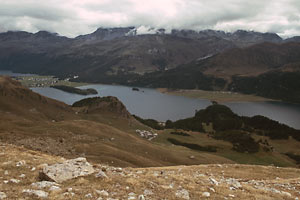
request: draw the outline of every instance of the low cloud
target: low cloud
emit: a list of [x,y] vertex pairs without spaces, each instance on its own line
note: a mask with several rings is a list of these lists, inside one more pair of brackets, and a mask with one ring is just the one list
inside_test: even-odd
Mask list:
[[227,31],[234,31],[238,29],[252,30],[263,32],[274,32],[284,37],[300,35],[300,5],[299,0],[277,0],[271,1],[251,0],[216,0],[212,1],[200,0],[153,0],[149,1],[139,0],[84,0],[80,1],[74,0],[49,0],[45,1],[35,0],[0,0],[0,31],[15,30],[22,30],[32,32],[43,30],[54,32],[71,37],[92,32],[100,27],[116,27],[137,26],[140,34],[149,32],[149,27],[152,27],[150,33],[154,33],[156,29],[162,28],[171,29],[191,29],[196,30],[211,29],[215,29]]

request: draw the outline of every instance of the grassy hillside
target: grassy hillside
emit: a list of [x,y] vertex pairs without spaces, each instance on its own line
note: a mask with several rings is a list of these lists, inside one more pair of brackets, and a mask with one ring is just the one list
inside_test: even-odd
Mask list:
[[[270,126],[260,127],[260,118],[249,118],[245,119],[238,116],[226,107],[219,105],[211,106],[204,110],[199,111],[193,118],[177,122],[168,122],[166,130],[154,130],[138,121],[128,113],[125,106],[115,97],[91,98],[77,102],[72,107],[65,104],[39,95],[23,87],[19,83],[8,78],[0,77],[0,141],[22,146],[31,149],[71,158],[79,156],[84,156],[91,160],[116,166],[125,166],[144,167],[148,166],[187,165],[219,163],[240,163],[285,166],[297,166],[295,156],[299,155],[300,144],[296,135],[297,131],[267,119],[263,119],[266,126],[270,121]],[[150,141],[140,136],[137,130],[142,130],[157,133],[157,137]],[[274,138],[275,130],[281,130],[291,137]],[[233,130],[240,131],[235,135],[231,135]],[[294,157],[288,156],[287,153],[293,153]],[[173,134],[177,131],[181,134]],[[283,134],[278,132],[279,137]]]
[[[145,168],[117,168],[101,163],[88,160],[94,167],[95,173],[88,176],[80,177],[55,185],[57,190],[51,190],[50,187],[39,188],[31,183],[37,184],[40,170],[45,163],[50,165],[63,162],[66,158],[58,156],[54,156],[37,151],[33,151],[22,147],[18,147],[1,143],[0,148],[0,152],[6,152],[0,158],[0,162],[3,163],[0,167],[1,181],[9,183],[1,185],[1,195],[5,194],[8,199],[38,199],[37,197],[21,192],[26,189],[41,190],[48,193],[48,200],[67,199],[81,200],[90,198],[93,199],[109,198],[120,199],[137,198],[142,195],[146,199],[204,199],[208,198],[215,199],[233,198],[240,199],[260,199],[264,200],[281,199],[295,199],[299,194],[299,176],[300,170],[293,168],[284,168],[269,166],[220,164],[183,166],[176,166]],[[103,171],[108,178],[94,177],[99,171]],[[20,161],[25,164],[18,167],[15,165]],[[9,180],[14,179],[21,181],[18,183],[14,183]],[[205,197],[208,192],[210,197]]]

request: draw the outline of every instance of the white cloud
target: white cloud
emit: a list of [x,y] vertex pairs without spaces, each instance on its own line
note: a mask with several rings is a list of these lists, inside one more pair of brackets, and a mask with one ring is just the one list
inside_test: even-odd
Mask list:
[[0,0],[0,31],[11,30],[22,30],[34,32],[41,30],[55,31],[62,35],[73,37],[77,35],[89,33],[95,30],[99,27],[134,26],[141,27],[139,31],[146,31],[147,27],[173,29],[171,28],[200,30],[203,29],[218,29],[228,31],[234,31],[238,29],[252,30],[265,32],[270,31],[278,33],[282,36],[300,35],[300,0],[275,0],[271,1],[253,0],[216,0],[212,1],[202,0],[103,0],[46,0]]

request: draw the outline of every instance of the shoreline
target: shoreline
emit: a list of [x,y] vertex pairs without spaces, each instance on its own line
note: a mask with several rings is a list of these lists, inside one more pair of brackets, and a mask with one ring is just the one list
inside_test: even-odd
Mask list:
[[[277,102],[281,101],[262,97],[258,96],[239,93],[227,91],[207,91],[194,89],[188,90],[190,89],[179,89],[157,88],[152,88],[161,93],[170,95],[181,96],[189,98],[198,99],[204,99],[212,101],[215,101],[219,103],[242,102],[264,102],[269,101]],[[59,85],[63,85],[73,87],[78,87],[87,85],[95,83],[72,82],[67,79],[62,80],[50,75],[47,76],[43,75],[31,75],[31,74],[27,76],[20,76],[12,78],[21,82],[21,84],[29,88],[36,87],[47,87]],[[113,85],[112,83],[107,85]],[[129,87],[134,87],[132,86],[126,86]],[[142,87],[137,87],[140,88]]]
[[219,103],[241,102],[257,102],[276,101],[278,102],[279,100],[270,99],[258,96],[239,93],[227,91],[208,91],[192,89],[193,90],[183,89],[176,89],[160,88],[156,88],[156,90],[164,94],[179,96],[180,96],[197,99],[204,99],[212,101],[215,101]]

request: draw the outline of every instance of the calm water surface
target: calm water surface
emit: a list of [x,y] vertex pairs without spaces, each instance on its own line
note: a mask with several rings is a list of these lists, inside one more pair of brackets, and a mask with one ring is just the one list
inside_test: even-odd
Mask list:
[[[68,104],[71,104],[81,99],[89,97],[100,96],[117,96],[125,105],[130,113],[137,115],[143,118],[152,118],[160,121],[175,120],[193,116],[196,110],[202,109],[211,104],[209,100],[187,98],[185,97],[163,94],[154,89],[140,88],[140,91],[132,91],[131,87],[122,86],[106,85],[97,84],[95,85],[90,85],[79,87],[82,88],[93,88],[97,90],[99,94],[97,95],[91,95],[85,96],[67,93],[53,88],[32,88],[32,90],[41,94],[64,102]],[[237,114],[247,116],[262,115],[286,124],[295,128],[300,129],[300,105],[278,102],[235,102],[233,103],[224,103],[228,106]]]
[[[97,85],[90,85],[79,87],[82,88],[93,88],[97,90],[99,94],[86,96],[68,93],[52,88],[32,88],[32,90],[42,95],[62,101],[68,104],[72,104],[76,101],[89,97],[100,96],[116,96],[122,101],[131,113],[144,118],[152,118],[160,121],[175,120],[193,116],[196,110],[202,109],[211,104],[210,101],[201,99],[194,99],[183,97],[163,94],[154,89],[149,89],[143,88],[139,91],[132,91],[132,87],[95,84]],[[292,104],[280,102],[235,102],[233,103],[224,103],[228,106],[237,114],[247,116],[262,115],[288,125],[295,128],[300,129],[300,104]],[[0,75],[17,76],[30,76],[33,74],[26,74],[14,73],[10,71],[0,71]]]

